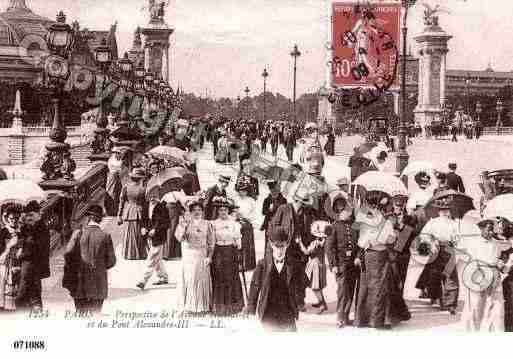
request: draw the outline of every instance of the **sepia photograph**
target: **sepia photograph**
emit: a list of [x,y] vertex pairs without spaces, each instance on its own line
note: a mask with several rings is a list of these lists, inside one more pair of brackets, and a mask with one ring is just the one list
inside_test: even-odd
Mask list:
[[125,356],[154,343],[158,353],[189,356],[193,347],[228,354],[224,343],[236,342],[237,356],[264,355],[259,348],[296,357],[320,356],[319,347],[333,355],[336,343],[348,346],[359,357],[382,355],[389,346],[404,345],[401,355],[446,348],[467,349],[481,340],[513,330],[513,1],[503,0],[0,0],[0,354],[70,352]]

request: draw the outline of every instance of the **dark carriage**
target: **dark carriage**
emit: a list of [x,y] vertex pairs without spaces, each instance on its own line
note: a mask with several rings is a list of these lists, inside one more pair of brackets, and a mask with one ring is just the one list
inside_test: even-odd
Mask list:
[[377,142],[388,142],[388,136],[390,121],[387,117],[373,117],[368,120],[368,125],[367,132],[369,135],[369,140]]

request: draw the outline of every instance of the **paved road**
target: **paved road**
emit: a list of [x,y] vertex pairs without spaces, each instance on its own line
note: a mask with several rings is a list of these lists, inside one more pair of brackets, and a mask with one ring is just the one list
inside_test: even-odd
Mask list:
[[[117,310],[126,310],[137,311],[171,309],[176,305],[176,284],[180,266],[180,261],[165,262],[167,269],[171,276],[171,285],[156,288],[150,286],[143,293],[134,287],[143,270],[143,261],[127,261],[120,259],[121,237],[119,229],[112,218],[104,220],[103,227],[112,234],[118,256],[118,265],[109,273],[110,297],[105,306],[105,315],[112,315]],[[508,167],[512,149],[497,140],[475,142],[463,140],[456,144],[446,141],[418,140],[408,149],[412,160],[429,160],[441,167],[446,167],[450,159],[459,163],[460,171],[471,195],[477,195],[479,190],[476,184],[479,171],[489,168],[501,168]],[[432,307],[424,300],[418,300],[418,292],[413,287],[422,267],[416,265],[412,265],[409,272],[406,287],[406,295],[413,317],[409,322],[401,324],[396,330],[427,329],[439,328],[448,329],[458,329],[458,316],[451,316],[446,312],[440,312],[436,307]],[[72,303],[66,292],[60,285],[62,274],[62,257],[58,255],[52,259],[52,278],[44,281],[44,295],[45,301],[54,311],[72,309]],[[329,311],[322,315],[316,315],[310,307],[308,313],[302,314],[298,325],[300,329],[315,331],[333,328],[335,321],[334,313],[336,297],[334,277],[328,274],[328,287],[325,293],[329,304]],[[363,141],[358,137],[345,137],[337,143],[336,149],[339,156],[328,158],[325,169],[325,176],[332,184],[346,170],[345,166],[354,146]],[[215,182],[219,172],[231,171],[235,177],[236,169],[214,163],[211,159],[211,144],[206,144],[204,149],[200,152],[198,169],[202,187],[206,188]],[[259,258],[263,257],[263,243],[262,232],[256,232],[256,251]],[[235,327],[246,328],[255,326],[254,321],[237,321]],[[260,206],[268,192],[266,186],[261,186]],[[396,166],[392,155],[388,164],[391,171]],[[314,302],[312,295],[308,291],[307,302]],[[228,192],[234,192],[234,183],[228,188]],[[286,158],[281,148],[279,157]],[[247,273],[247,281],[250,281],[251,273]],[[349,327],[348,331],[357,330]]]

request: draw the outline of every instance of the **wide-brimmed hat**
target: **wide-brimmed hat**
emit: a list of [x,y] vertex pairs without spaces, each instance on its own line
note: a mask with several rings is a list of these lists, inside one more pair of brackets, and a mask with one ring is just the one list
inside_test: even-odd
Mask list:
[[38,212],[38,214],[41,210],[41,206],[38,201],[34,200],[32,200],[24,207],[23,211],[26,213],[34,212]]
[[134,179],[141,179],[146,177],[146,175],[145,171],[141,168],[134,168],[130,174],[130,177]]
[[450,209],[453,203],[453,200],[451,196],[447,196],[445,197],[435,198],[437,199],[433,200],[432,205],[434,208],[441,209]]
[[311,228],[311,234],[316,237],[321,238],[327,238],[332,232],[332,227],[329,222],[325,221],[316,221],[312,223]]
[[477,225],[479,228],[483,228],[490,224],[493,225],[497,224],[495,219],[485,218],[487,219],[483,219],[477,223]]
[[102,207],[98,205],[93,205],[89,207],[85,213],[86,216],[91,216],[102,217],[104,216],[104,212]]

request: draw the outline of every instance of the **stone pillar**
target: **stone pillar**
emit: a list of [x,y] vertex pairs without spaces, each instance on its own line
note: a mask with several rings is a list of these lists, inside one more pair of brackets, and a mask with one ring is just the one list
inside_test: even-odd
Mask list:
[[441,55],[440,82],[440,103],[443,107],[446,101],[446,58],[448,50],[447,51],[443,51],[442,50]]
[[10,163],[12,165],[20,165],[24,163],[24,134],[12,134],[8,139],[8,148]]
[[419,63],[418,100],[418,104],[415,110],[415,121],[419,123],[423,128],[432,122],[441,118],[441,106],[445,97],[445,85],[446,68],[445,60],[448,49],[448,41],[453,37],[446,33],[438,24],[435,24],[426,26],[421,34],[414,38],[418,44],[420,59]]
[[169,44],[163,46],[162,54],[163,58],[162,61],[162,76],[163,80],[167,83],[169,83]]

